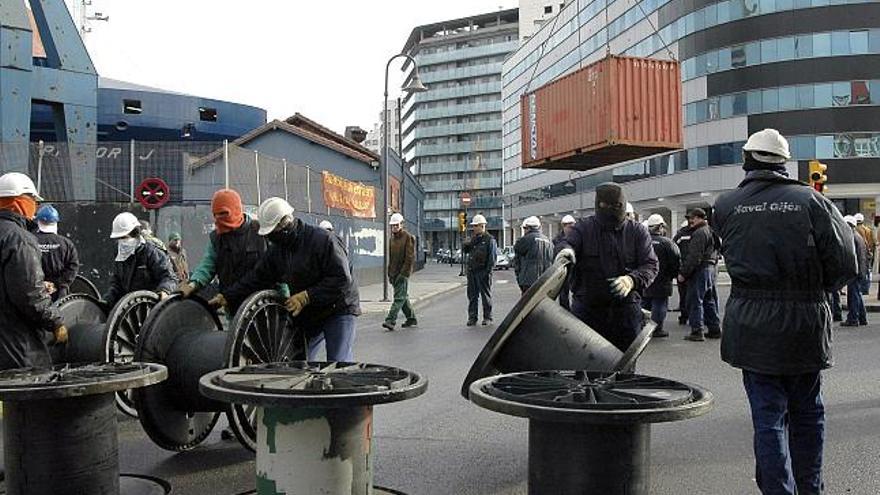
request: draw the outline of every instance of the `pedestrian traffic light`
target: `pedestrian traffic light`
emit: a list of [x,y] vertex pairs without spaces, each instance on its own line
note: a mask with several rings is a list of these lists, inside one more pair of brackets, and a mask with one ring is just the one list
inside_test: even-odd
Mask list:
[[464,232],[466,231],[467,219],[467,214],[464,212],[459,212],[458,216],[459,226],[459,230],[460,232]]
[[811,160],[809,163],[809,184],[818,192],[824,194],[827,190],[826,181],[827,183],[827,174],[826,176],[827,165],[822,163],[817,160]]

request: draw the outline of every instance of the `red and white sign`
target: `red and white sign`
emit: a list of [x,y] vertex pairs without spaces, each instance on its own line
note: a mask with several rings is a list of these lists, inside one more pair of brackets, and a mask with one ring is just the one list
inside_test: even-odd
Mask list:
[[460,195],[460,200],[462,205],[466,207],[470,205],[471,201],[471,197],[469,193],[463,191]]
[[136,190],[136,197],[143,207],[149,209],[158,209],[168,202],[170,198],[170,192],[169,187],[165,181],[159,178],[148,178],[143,180]]

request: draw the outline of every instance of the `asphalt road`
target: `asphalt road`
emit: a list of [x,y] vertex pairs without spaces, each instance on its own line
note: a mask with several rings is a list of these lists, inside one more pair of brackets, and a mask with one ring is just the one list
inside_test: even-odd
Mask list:
[[[458,395],[462,378],[495,327],[466,327],[466,299],[463,288],[431,300],[417,308],[420,325],[417,329],[384,332],[379,315],[360,319],[355,355],[358,360],[397,366],[423,373],[430,378],[429,391],[418,399],[376,407],[374,430],[375,483],[415,495],[510,495],[527,493],[527,421],[481,409]],[[687,330],[676,323],[673,312],[667,325],[672,337],[652,342],[638,364],[640,373],[700,384],[716,394],[716,408],[704,417],[652,427],[652,493],[659,495],[737,495],[758,493],[753,480],[750,421],[739,373],[719,360],[719,341],[693,343],[682,340]],[[876,323],[864,328],[836,330],[834,345],[836,367],[824,375],[828,419],[825,472],[829,494],[857,494],[874,495],[880,493],[880,339],[880,315]],[[186,453],[166,452],[150,443],[135,420],[120,421],[120,456],[123,471],[159,476],[173,483],[176,495],[198,494],[233,495],[254,488],[252,456],[236,443],[219,439],[220,424],[203,446]],[[500,322],[519,296],[510,271],[496,274],[495,294],[496,322]],[[458,267],[450,268],[450,278],[457,275]]]

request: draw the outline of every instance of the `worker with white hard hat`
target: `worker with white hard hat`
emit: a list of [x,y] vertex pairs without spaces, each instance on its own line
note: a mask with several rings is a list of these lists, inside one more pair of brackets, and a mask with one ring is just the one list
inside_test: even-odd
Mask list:
[[319,227],[325,230],[329,231],[333,231],[335,229],[334,228],[331,222],[327,220],[323,220],[319,223]]
[[388,277],[394,289],[394,298],[391,306],[382,325],[387,331],[395,331],[398,313],[402,310],[405,317],[402,327],[407,328],[417,326],[418,322],[413,308],[408,296],[408,281],[413,272],[415,262],[416,248],[415,237],[403,228],[404,217],[399,213],[393,213],[388,221],[391,229],[391,235],[389,247],[389,254]]
[[[576,223],[575,219],[572,215],[568,214],[562,218],[560,231],[553,240],[554,250],[554,257],[562,249],[561,244],[565,237],[572,229]],[[558,297],[559,304],[564,308],[568,310],[570,309],[571,296],[570,291],[570,282],[571,272],[569,272],[569,276],[567,276],[560,289]]]
[[541,223],[538,217],[530,216],[523,221],[524,235],[514,244],[514,265],[517,281],[522,293],[526,292],[553,262],[554,256],[553,244],[549,238],[541,232]]
[[304,331],[308,339],[308,360],[316,360],[322,343],[326,343],[326,361],[353,361],[353,346],[356,330],[355,317],[360,314],[359,295],[351,270],[347,252],[342,240],[333,233],[295,217],[293,207],[282,198],[273,197],[264,201],[258,208],[259,234],[270,241],[269,249],[254,269],[208,302],[213,305],[237,305],[254,292],[275,287],[278,283],[286,283],[292,295],[286,299],[285,306]]
[[41,267],[39,246],[34,236],[27,230],[36,213],[37,202],[42,200],[30,178],[24,174],[12,172],[0,176],[0,259],[4,260],[0,266],[0,322],[0,370],[28,367],[48,367],[53,363],[46,342],[53,340],[59,344],[67,341],[67,330],[58,311],[53,307],[48,293],[45,289],[43,272]]
[[625,212],[625,217],[631,220],[637,220],[635,212],[634,207],[630,202],[626,202]]
[[478,318],[478,301],[482,300],[483,317],[482,325],[489,325],[493,323],[492,310],[492,295],[491,291],[492,275],[497,255],[497,245],[495,239],[486,231],[487,219],[481,214],[476,214],[470,223],[473,233],[472,237],[463,243],[463,252],[468,255],[467,262],[467,279],[468,315],[467,326],[475,326]]
[[[791,158],[787,140],[774,129],[765,129],[751,135],[743,147],[745,177],[736,189],[723,193],[715,202],[712,221],[713,230],[720,237],[726,268],[732,284],[725,311],[721,350],[721,359],[741,371],[743,385],[750,405],[754,432],[755,480],[761,493],[824,493],[822,470],[826,422],[822,394],[821,371],[831,366],[831,346],[832,320],[826,296],[857,276],[853,233],[832,202],[808,185],[789,177],[785,164]],[[857,289],[850,292],[861,301]]]
[[654,337],[668,337],[669,333],[664,328],[664,324],[668,310],[668,301],[672,293],[672,281],[678,275],[680,264],[680,253],[676,244],[667,236],[665,219],[660,215],[655,213],[649,216],[644,222],[650,233],[652,246],[659,262],[659,271],[657,276],[650,286],[643,293],[642,308],[651,311],[651,319],[657,324],[653,334]]
[[147,290],[155,292],[163,299],[176,289],[179,282],[168,255],[155,244],[146,240],[142,234],[142,225],[136,216],[128,212],[123,212],[114,217],[110,239],[116,240],[117,250],[110,287],[101,298],[111,307],[124,295],[137,290]]
[[862,295],[868,295],[871,284],[876,248],[876,244],[874,231],[869,225],[864,222],[864,215],[860,212],[853,214],[856,221],[856,233],[860,235],[864,240],[866,245],[867,261],[867,275],[863,283],[861,291]]

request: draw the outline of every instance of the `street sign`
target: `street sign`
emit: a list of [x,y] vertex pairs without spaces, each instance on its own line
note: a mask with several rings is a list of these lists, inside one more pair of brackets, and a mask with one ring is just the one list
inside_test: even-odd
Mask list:
[[466,207],[470,205],[471,201],[471,197],[469,193],[463,191],[460,195],[460,200],[462,205]]
[[143,180],[136,190],[136,197],[143,207],[149,209],[158,209],[168,202],[170,198],[170,191],[169,187],[165,181],[159,178],[148,178]]

